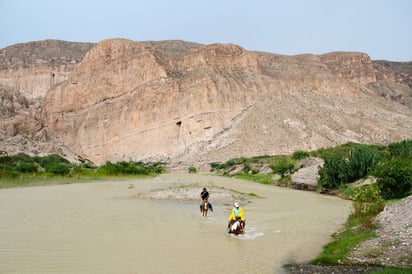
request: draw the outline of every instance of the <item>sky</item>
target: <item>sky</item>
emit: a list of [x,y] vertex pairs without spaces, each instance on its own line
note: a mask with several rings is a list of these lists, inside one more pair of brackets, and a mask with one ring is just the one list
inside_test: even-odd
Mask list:
[[335,51],[354,51],[367,53],[373,60],[412,61],[412,0],[248,0],[61,0],[0,0],[0,49],[14,44],[47,39],[54,39],[78,42],[97,42],[112,38],[124,38],[136,41],[161,40],[182,40],[204,44],[219,43],[229,43],[236,44],[246,49],[289,55],[309,53],[320,54]]

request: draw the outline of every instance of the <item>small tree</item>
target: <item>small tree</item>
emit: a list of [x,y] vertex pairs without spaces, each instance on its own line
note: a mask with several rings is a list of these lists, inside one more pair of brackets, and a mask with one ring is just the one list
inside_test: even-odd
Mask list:
[[197,173],[197,169],[195,167],[191,166],[188,168],[188,172],[191,173]]
[[353,197],[354,202],[353,203],[355,211],[355,216],[358,222],[363,228],[368,229],[372,229],[373,225],[374,216],[376,216],[384,207],[385,203],[380,194],[379,188],[375,184],[370,186],[366,186],[358,188],[355,191]]

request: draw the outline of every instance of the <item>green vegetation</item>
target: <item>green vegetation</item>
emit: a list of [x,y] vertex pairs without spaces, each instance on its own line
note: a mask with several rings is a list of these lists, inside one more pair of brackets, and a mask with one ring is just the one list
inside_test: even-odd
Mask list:
[[375,216],[382,211],[385,205],[385,202],[381,195],[379,188],[375,185],[367,185],[355,189],[352,197],[354,209],[354,216],[356,219],[358,227],[362,230],[367,231],[374,229],[373,221]]
[[345,229],[334,235],[333,236],[334,240],[325,246],[322,253],[315,259],[310,262],[313,264],[331,265],[336,264],[347,263],[347,255],[354,247],[360,243],[365,240],[376,236],[374,232],[370,231],[363,231],[358,229],[358,224],[356,218],[354,214],[349,216]]
[[319,183],[320,187],[327,189],[338,189],[342,184],[353,182],[359,179],[364,178],[373,170],[380,157],[379,151],[376,146],[370,146],[360,145],[348,151],[347,154],[339,154],[325,155],[324,158],[325,163],[319,172],[320,176]]
[[373,222],[374,218],[384,207],[385,203],[380,194],[379,190],[376,185],[369,185],[360,187],[354,190],[352,197],[353,201],[354,212],[348,218],[345,228],[334,236],[334,240],[325,246],[324,247],[323,252],[311,263],[327,265],[347,262],[347,256],[354,247],[365,240],[376,236],[374,231],[376,227]]
[[125,161],[116,163],[106,162],[106,164],[101,166],[96,169],[96,174],[103,176],[116,176],[137,175],[144,175],[159,174],[163,172],[165,167],[160,163],[154,163],[132,162],[123,162]]
[[[264,156],[248,158],[241,157],[232,159],[224,163],[211,163],[212,171],[227,176],[233,176],[266,184],[287,185],[290,180],[290,176],[298,169],[297,164],[303,159],[309,157],[319,157],[323,159],[325,163],[319,171],[320,177],[318,181],[318,185],[319,191],[351,191],[347,185],[356,181],[371,176],[376,177],[379,190],[383,198],[388,199],[401,198],[412,194],[412,140],[404,140],[404,141],[392,143],[387,146],[371,145],[349,143],[331,148],[323,148],[312,152],[298,151],[294,152],[291,156],[286,155]],[[268,174],[261,174],[260,169],[263,165],[271,168],[272,172]],[[350,197],[350,194],[344,193],[343,197]]]
[[91,164],[86,162],[78,165],[71,163],[59,155],[50,155],[42,157],[33,157],[23,154],[19,154],[12,156],[0,156],[0,187],[9,187],[29,185],[50,184],[58,184],[76,182],[80,182],[105,178],[112,176],[140,176],[155,175],[164,172],[164,167],[163,163],[122,162],[116,163],[107,162],[106,164],[99,167],[96,167]]
[[195,167],[191,166],[188,168],[188,173],[197,173],[197,169]]
[[232,176],[235,178],[248,180],[253,181],[264,184],[272,184],[272,174],[254,174],[256,175],[248,174],[239,174]]
[[[308,153],[304,152],[300,152],[290,156],[284,155],[266,156],[262,156],[250,158],[244,158],[244,157],[232,159],[224,163],[211,163],[211,170],[219,174],[226,176],[231,176],[242,179],[250,180],[264,184],[287,185],[290,180],[290,175],[296,171],[298,160],[305,154],[307,158]],[[261,173],[261,168],[263,167],[270,168],[272,172],[270,173]],[[279,178],[276,178],[275,174],[279,174]],[[233,176],[229,174],[234,173]]]
[[[318,190],[337,194],[342,197],[353,201],[353,213],[349,216],[345,228],[333,236],[334,240],[324,247],[323,253],[311,263],[318,264],[339,264],[347,262],[347,257],[350,251],[357,245],[368,238],[376,237],[374,219],[387,203],[412,194],[412,140],[405,140],[384,146],[349,143],[340,146],[308,152],[302,151],[296,151],[290,156],[266,156],[250,158],[236,158],[223,163],[212,163],[212,170],[220,174],[253,181],[265,184],[287,185],[291,175],[295,172],[300,161],[308,157],[321,157],[324,161],[324,166],[319,169]],[[369,177],[376,179],[376,183],[358,187],[350,184]],[[265,165],[271,167],[272,173],[261,174],[259,169]],[[388,269],[381,273],[412,273],[396,269]]]
[[325,159],[325,164],[319,171],[320,177],[319,182],[320,188],[331,189],[337,189],[344,185],[369,176],[373,176],[377,178],[377,184],[383,198],[390,199],[406,197],[412,193],[412,140],[403,140],[405,141],[392,143],[386,147],[370,145],[360,145],[348,144],[340,147],[335,150],[335,154],[330,150],[316,152]]
[[412,186],[412,159],[400,158],[394,158],[380,164],[378,169],[375,170],[375,175],[378,179],[377,180],[377,184],[382,194],[385,199],[401,198],[411,194]]

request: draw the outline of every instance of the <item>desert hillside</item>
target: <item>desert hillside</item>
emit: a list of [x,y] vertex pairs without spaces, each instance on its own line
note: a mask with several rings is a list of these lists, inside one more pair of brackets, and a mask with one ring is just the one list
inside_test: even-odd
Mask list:
[[[3,128],[0,128],[0,149],[10,153],[25,152],[29,154],[45,153],[42,148],[50,144],[48,149],[72,158],[76,155],[98,164],[108,161],[168,161],[171,167],[202,166],[210,162],[224,161],[233,157],[291,153],[295,150],[310,150],[344,143],[349,141],[380,144],[412,138],[412,75],[411,62],[372,61],[367,54],[354,52],[334,52],[321,55],[307,55],[288,56],[246,50],[234,44],[217,44],[205,45],[180,41],[160,41],[138,42],[122,39],[109,39],[96,44],[67,42],[50,40],[15,45],[0,50],[0,80]],[[22,115],[28,118],[22,123]]]

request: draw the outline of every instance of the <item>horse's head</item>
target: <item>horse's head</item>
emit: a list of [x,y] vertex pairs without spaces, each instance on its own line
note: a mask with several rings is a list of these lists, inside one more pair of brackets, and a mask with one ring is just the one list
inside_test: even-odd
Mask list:
[[231,231],[234,232],[239,228],[240,224],[239,222],[234,222],[231,227]]
[[231,223],[229,230],[231,231],[228,233],[232,233],[238,235],[236,234],[240,234],[243,233],[241,223],[239,220],[234,221],[232,224]]

